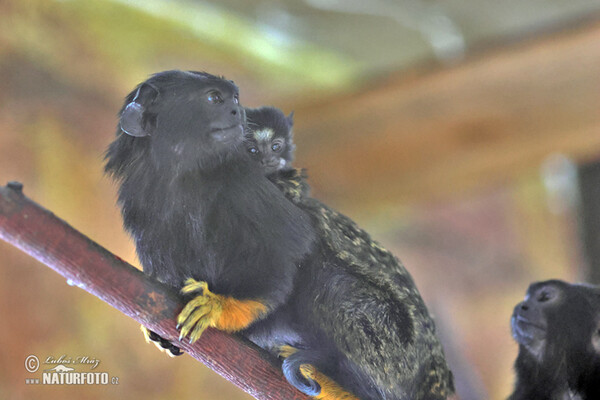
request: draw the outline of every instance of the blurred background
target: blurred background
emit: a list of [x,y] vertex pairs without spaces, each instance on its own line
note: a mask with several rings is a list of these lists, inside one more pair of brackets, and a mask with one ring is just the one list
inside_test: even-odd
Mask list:
[[[600,31],[600,2],[588,0],[388,0],[220,1],[112,0],[103,1],[7,0],[0,1],[0,185],[15,179],[23,183],[25,194],[116,254],[137,266],[133,245],[123,230],[115,199],[115,186],[102,174],[104,150],[115,134],[116,114],[126,93],[152,73],[168,69],[204,70],[234,80],[241,89],[241,102],[247,106],[273,105],[295,114],[296,166],[308,168],[314,196],[351,217],[400,257],[412,274],[436,320],[462,400],[503,399],[511,393],[517,348],[510,336],[509,317],[531,281],[553,278],[600,283]],[[189,356],[171,359],[144,343],[136,323],[4,242],[0,242],[0,348],[0,399],[58,398],[251,399]],[[88,357],[101,361],[97,368],[119,378],[117,386],[45,386],[25,381],[41,375],[25,371],[25,357]]]

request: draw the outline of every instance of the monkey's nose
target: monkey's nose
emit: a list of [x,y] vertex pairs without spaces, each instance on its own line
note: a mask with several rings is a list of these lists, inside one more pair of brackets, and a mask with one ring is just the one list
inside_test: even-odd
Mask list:
[[238,111],[235,109],[234,108],[231,112],[232,115],[237,115]]

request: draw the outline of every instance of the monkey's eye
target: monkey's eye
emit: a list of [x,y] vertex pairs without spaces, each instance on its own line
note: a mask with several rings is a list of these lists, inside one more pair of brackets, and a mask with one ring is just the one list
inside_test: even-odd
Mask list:
[[240,95],[236,94],[235,93],[234,98],[233,100],[235,104],[239,104],[239,96]]
[[257,155],[259,154],[259,150],[256,147],[252,146],[253,147],[249,147],[247,151],[252,155]]
[[537,301],[540,302],[545,302],[551,299],[552,295],[549,291],[545,290],[543,290],[538,294],[537,299]]
[[218,91],[215,90],[210,92],[207,95],[207,100],[211,103],[215,104],[219,104],[223,103],[223,99],[221,93]]
[[271,147],[272,151],[276,152],[280,152],[281,151],[283,147],[282,147],[281,143],[273,143]]

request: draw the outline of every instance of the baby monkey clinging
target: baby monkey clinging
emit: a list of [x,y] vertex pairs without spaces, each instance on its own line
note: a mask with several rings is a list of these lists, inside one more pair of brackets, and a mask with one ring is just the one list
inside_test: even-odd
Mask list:
[[[442,347],[437,337],[434,323],[409,273],[394,255],[372,239],[369,234],[350,219],[310,196],[304,171],[291,168],[293,152],[291,115],[287,117],[280,111],[271,107],[264,107],[256,110],[247,110],[248,125],[246,146],[269,179],[295,204],[311,217],[317,236],[316,249],[303,259],[297,274],[295,288],[286,308],[291,327],[300,340],[284,351],[283,371],[289,382],[305,393],[324,399],[401,400],[444,400],[454,391],[452,374],[447,365]],[[287,155],[256,151],[256,147],[264,148],[271,145],[276,138],[286,143]],[[332,391],[325,378],[314,371],[334,380],[344,390]],[[282,158],[277,169],[276,163],[267,161],[275,157]]]

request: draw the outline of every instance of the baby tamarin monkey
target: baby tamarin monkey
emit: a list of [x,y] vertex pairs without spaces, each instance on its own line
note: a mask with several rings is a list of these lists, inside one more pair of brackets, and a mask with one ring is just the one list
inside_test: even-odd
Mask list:
[[295,148],[292,138],[293,116],[293,112],[286,117],[280,109],[272,107],[262,107],[254,109],[250,108],[245,108],[246,114],[246,127],[245,136],[247,145],[247,149],[252,158],[261,164],[264,170],[267,175],[278,171],[292,169],[291,165]]
[[311,217],[317,233],[317,250],[303,260],[299,270],[289,312],[302,339],[296,348],[287,345],[280,351],[283,358],[283,370],[289,382],[305,393],[318,396],[328,390],[311,371],[315,370],[330,377],[348,392],[341,392],[331,398],[354,399],[354,395],[361,399],[418,400],[444,400],[454,392],[452,373],[447,366],[443,351],[435,332],[435,326],[410,275],[397,258],[376,242],[350,219],[309,196],[309,188],[303,171],[293,169],[292,113],[287,117],[277,108],[263,107],[258,109],[247,109],[246,149],[261,166],[268,178],[280,188],[290,200]]

